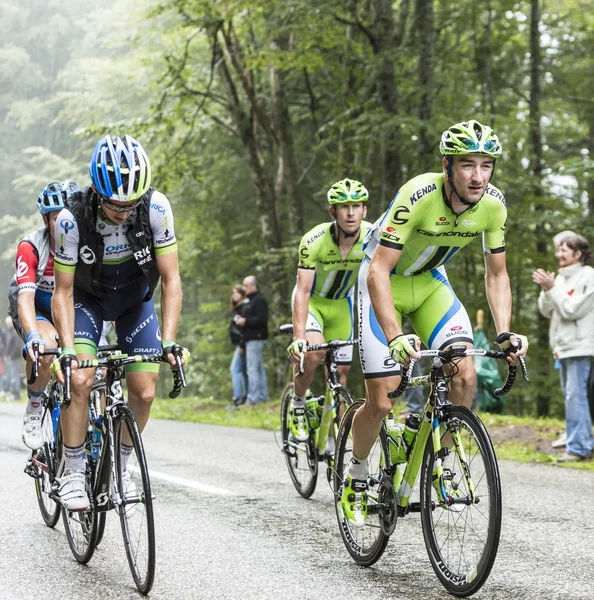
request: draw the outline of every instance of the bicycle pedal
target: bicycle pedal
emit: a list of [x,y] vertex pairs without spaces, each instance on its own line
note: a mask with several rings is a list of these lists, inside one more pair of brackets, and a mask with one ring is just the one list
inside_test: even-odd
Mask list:
[[24,473],[35,479],[41,479],[43,476],[41,472],[39,470],[36,465],[29,460],[24,469]]

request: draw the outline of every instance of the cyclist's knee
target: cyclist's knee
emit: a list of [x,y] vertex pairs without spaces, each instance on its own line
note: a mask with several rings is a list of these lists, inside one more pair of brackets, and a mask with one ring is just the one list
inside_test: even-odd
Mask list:
[[94,381],[94,369],[77,369],[72,372],[72,378],[71,380],[73,389],[78,394],[82,396],[88,396]]
[[381,393],[376,389],[372,389],[368,386],[368,391],[364,407],[365,413],[367,414],[368,418],[374,421],[381,421],[389,412],[392,408],[393,402],[387,397],[387,393],[391,388],[382,389]]
[[305,352],[304,363],[305,367],[309,370],[314,370],[322,361],[324,357],[324,353],[320,351],[315,352]]

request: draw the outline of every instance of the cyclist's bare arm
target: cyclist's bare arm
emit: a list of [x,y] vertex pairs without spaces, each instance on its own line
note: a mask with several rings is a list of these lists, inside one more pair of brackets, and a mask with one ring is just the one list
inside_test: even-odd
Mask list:
[[74,305],[73,294],[74,272],[63,272],[56,269],[55,274],[55,289],[52,298],[52,313],[56,329],[59,335],[61,348],[74,346]]
[[398,262],[402,251],[378,245],[375,250],[367,277],[367,281],[371,303],[376,317],[385,335],[388,342],[403,333],[396,316],[390,281],[390,274]]
[[[19,293],[17,301],[18,303],[18,315],[20,323],[24,331],[26,338],[31,331],[37,330],[37,322],[35,306],[35,292],[29,291],[23,291]],[[33,352],[31,349],[29,353],[31,360],[33,360]]]
[[[506,267],[506,261],[505,252],[494,254],[485,254],[485,276],[487,297],[496,328],[497,334],[510,330],[512,303],[512,295],[510,282]],[[524,356],[528,349],[524,347],[519,352],[511,354],[510,359],[515,367],[518,363],[517,356]]]
[[498,334],[502,332],[510,330],[512,299],[510,282],[506,267],[506,263],[505,252],[502,253],[485,255],[485,274],[486,292],[488,301],[495,325]]
[[[177,329],[182,300],[182,291],[178,265],[178,253],[175,251],[170,253],[156,256],[157,267],[161,278],[161,336],[163,341],[176,339]],[[176,366],[174,357],[170,354],[169,361],[172,366]]]
[[[292,320],[293,324],[293,340],[305,339],[306,331],[306,325],[308,314],[310,293],[312,289],[315,277],[315,269],[305,269],[299,268],[297,271],[297,279],[294,299]],[[294,355],[294,359],[299,360],[299,357]]]

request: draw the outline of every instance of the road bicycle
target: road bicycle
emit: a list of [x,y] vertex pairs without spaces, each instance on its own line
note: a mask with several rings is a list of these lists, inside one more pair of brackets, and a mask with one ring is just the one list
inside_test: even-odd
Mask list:
[[[322,344],[312,345],[307,348],[307,352],[325,351],[326,381],[326,389],[324,395],[307,394],[306,399],[307,403],[306,416],[309,426],[309,439],[303,442],[296,441],[290,431],[290,416],[294,394],[294,385],[290,382],[283,391],[281,406],[281,425],[282,447],[291,479],[298,493],[305,498],[310,498],[316,489],[319,462],[325,462],[327,467],[327,478],[330,484],[333,480],[334,462],[334,453],[327,451],[327,443],[331,432],[336,440],[340,418],[346,407],[352,405],[352,397],[346,388],[340,384],[337,368],[337,354],[340,347],[357,344],[357,340],[334,340]],[[290,324],[279,327],[282,333],[292,333],[294,327]],[[301,353],[301,361],[297,376],[302,376],[304,353]]]
[[[60,403],[62,396],[62,389],[58,382],[51,379],[43,392],[41,398],[42,411],[41,424],[41,432],[43,444],[40,449],[32,451],[25,467],[25,472],[34,478],[36,495],[40,511],[45,524],[51,528],[55,527],[60,516],[60,506],[50,495],[52,491],[56,470],[54,464],[56,456],[57,430]],[[39,356],[50,355],[59,356],[60,349],[46,349],[40,353],[38,344],[33,344],[33,350],[35,358],[33,362],[31,374],[27,381],[29,386],[37,380],[39,373]]]
[[[430,385],[430,393],[417,431],[413,417],[406,428],[394,426],[387,417],[369,456],[369,467],[367,501],[368,520],[363,527],[354,527],[344,514],[341,503],[343,480],[352,455],[351,429],[355,413],[363,405],[363,400],[356,401],[347,409],[338,431],[334,488],[336,512],[341,536],[349,553],[357,564],[371,566],[382,556],[399,517],[404,517],[410,512],[420,512],[423,534],[430,561],[440,581],[451,594],[462,597],[472,595],[481,588],[489,575],[497,553],[501,527],[501,493],[499,472],[495,453],[487,431],[478,416],[465,407],[454,405],[448,400],[448,382],[457,371],[456,364],[467,357],[482,356],[505,360],[506,353],[454,345],[444,350],[420,351],[421,357],[431,357],[431,370],[429,375],[412,378],[413,358],[397,389],[388,394],[391,399],[400,396],[408,386]],[[510,390],[516,378],[517,368],[509,365],[506,383],[494,393],[501,396]],[[412,502],[410,497],[420,471],[420,502]],[[525,364],[522,358],[520,363],[524,377],[528,380]],[[451,368],[446,375],[446,365]]]
[[[125,401],[122,385],[126,365],[139,362],[148,363],[169,362],[162,354],[130,356],[111,352],[118,346],[105,347],[107,355],[96,359],[79,361],[78,368],[105,368],[105,378],[94,383],[89,402],[89,419],[84,445],[87,456],[86,481],[91,507],[88,511],[71,511],[61,507],[66,534],[71,551],[78,562],[85,564],[90,561],[103,535],[106,512],[113,509],[118,513],[128,562],[136,586],[141,593],[148,594],[153,585],[155,568],[155,542],[153,500],[146,458],[139,430],[132,412]],[[55,503],[60,503],[57,494],[60,475],[63,471],[62,448],[62,436],[58,418],[53,446],[47,443],[48,451],[44,454],[45,464],[35,461],[36,468],[48,473],[45,496]],[[173,348],[178,370],[173,372],[174,386],[168,397],[176,398],[186,384],[182,360],[182,348],[177,346]],[[60,414],[70,404],[70,368],[65,364],[64,371],[65,380],[60,408]],[[121,448],[123,443],[133,449],[128,459],[123,458]],[[59,384],[53,381],[54,391],[49,397],[59,399]],[[104,390],[105,406],[102,409],[100,398]]]

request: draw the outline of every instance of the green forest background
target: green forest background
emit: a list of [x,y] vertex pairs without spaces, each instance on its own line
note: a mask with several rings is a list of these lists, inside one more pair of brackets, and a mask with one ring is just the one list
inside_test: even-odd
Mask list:
[[[548,346],[548,322],[539,316],[531,274],[536,267],[556,269],[551,236],[564,229],[573,229],[594,241],[594,99],[594,13],[591,1],[427,0],[161,0],[105,0],[99,3],[88,0],[0,0],[0,223],[0,277],[6,289],[14,268],[14,253],[20,236],[41,224],[34,201],[48,180],[74,178],[81,186],[89,184],[87,166],[96,140],[106,134],[130,134],[140,140],[152,160],[154,185],[168,196],[174,208],[184,292],[183,314],[178,340],[193,351],[190,393],[227,401],[232,397],[228,367],[232,351],[227,332],[231,285],[255,273],[271,306],[271,330],[290,319],[289,299],[295,276],[298,239],[312,226],[327,219],[325,192],[333,182],[346,176],[362,180],[370,192],[368,220],[376,220],[403,182],[421,172],[441,169],[438,145],[441,132],[455,122],[472,118],[493,125],[503,144],[504,156],[498,160],[494,182],[505,194],[509,211],[507,257],[514,296],[512,329],[530,336],[530,384],[520,384],[508,398],[506,413],[563,416],[558,377]],[[449,264],[449,279],[473,319],[478,309],[488,310],[484,290],[484,269],[480,242],[475,242]],[[273,335],[266,354],[271,396],[277,395],[288,373],[284,350],[287,340]],[[356,396],[364,392],[357,366],[350,382]],[[495,339],[491,320],[486,320],[488,338]]]

